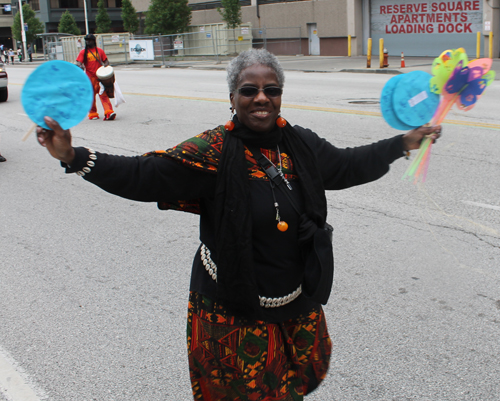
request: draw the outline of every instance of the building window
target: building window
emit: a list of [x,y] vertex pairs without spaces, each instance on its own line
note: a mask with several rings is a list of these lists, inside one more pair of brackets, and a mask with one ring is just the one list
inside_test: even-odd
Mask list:
[[[104,6],[106,9],[109,8],[121,8],[122,6],[122,0],[104,0]],[[98,1],[100,0],[91,0],[91,7],[94,8],[98,8]]]
[[259,5],[270,4],[286,2],[304,1],[310,1],[308,0],[258,0]]
[[[209,2],[193,3],[188,4],[192,11],[205,10],[213,9],[222,8],[222,4],[221,1],[207,1]],[[240,0],[240,5],[243,6],[250,6],[251,4],[251,0]]]
[[[98,8],[98,5],[97,7],[98,0],[91,0],[91,8]],[[104,0],[105,2],[106,3],[106,0]],[[106,6],[106,4],[104,5]]]
[[[50,0],[51,9],[83,9],[84,5],[84,0]],[[105,8],[122,8],[122,0],[104,0],[104,4]],[[90,8],[98,8],[98,0],[90,0]],[[36,3],[38,7],[36,10],[39,10],[39,0],[30,0],[30,4],[34,5]]]
[[30,0],[29,3],[29,4],[34,11],[36,11],[40,10],[40,7],[39,0]]
[[[50,0],[50,3],[51,9],[76,9],[81,8],[78,0]],[[34,0],[38,2],[40,0]]]
[[78,0],[59,0],[59,3],[60,7],[58,8],[69,9],[77,9],[78,7]]

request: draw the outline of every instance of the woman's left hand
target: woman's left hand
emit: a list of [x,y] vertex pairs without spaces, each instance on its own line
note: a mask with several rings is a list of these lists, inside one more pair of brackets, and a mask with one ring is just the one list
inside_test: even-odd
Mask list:
[[403,136],[403,144],[404,150],[410,150],[419,149],[420,146],[423,139],[428,136],[433,140],[433,144],[441,135],[441,125],[434,126],[422,126],[418,128],[412,130]]
[[71,144],[71,134],[69,130],[63,130],[57,122],[49,117],[44,117],[44,121],[51,130],[47,130],[39,126],[36,128],[37,138],[41,146],[46,147],[50,154],[55,158],[69,165],[73,162],[75,156],[75,152]]

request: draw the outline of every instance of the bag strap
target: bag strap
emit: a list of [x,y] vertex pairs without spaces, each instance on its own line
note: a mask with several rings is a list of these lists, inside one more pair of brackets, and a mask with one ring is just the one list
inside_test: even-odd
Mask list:
[[[290,193],[292,190],[291,184],[287,181],[282,172],[278,170],[274,164],[266,157],[262,153],[258,147],[254,146],[247,146],[248,149],[252,154],[256,160],[259,165],[266,174],[287,197],[295,210],[301,216],[298,206],[295,201],[292,197]],[[283,183],[287,185],[279,185]],[[288,190],[284,187],[288,187]]]
[[102,66],[104,66],[104,63],[101,61],[99,53],[97,49],[97,45],[96,48],[96,54],[95,54],[89,49],[87,49],[101,65]]

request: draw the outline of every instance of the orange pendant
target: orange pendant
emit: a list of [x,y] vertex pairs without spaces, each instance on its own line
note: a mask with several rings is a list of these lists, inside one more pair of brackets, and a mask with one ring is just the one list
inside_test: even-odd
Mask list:
[[276,123],[278,126],[282,128],[286,126],[287,122],[284,118],[280,117],[278,119],[277,117]]
[[286,222],[282,221],[280,221],[279,223],[278,221],[277,227],[279,231],[284,232],[288,230],[288,224]]
[[231,131],[233,130],[235,125],[233,121],[229,120],[224,126],[224,127],[227,131]]

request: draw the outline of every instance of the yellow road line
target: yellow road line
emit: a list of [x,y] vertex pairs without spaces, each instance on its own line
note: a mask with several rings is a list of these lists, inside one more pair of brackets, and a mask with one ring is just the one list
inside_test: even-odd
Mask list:
[[[382,117],[381,112],[375,112],[359,110],[344,109],[336,108],[300,105],[286,104],[282,104],[283,108],[304,110],[317,111],[332,113],[356,115],[360,115],[378,117]],[[179,96],[156,94],[135,93],[127,92],[126,95],[147,96],[189,100],[204,101],[225,103],[229,100],[223,99],[205,98],[201,97]],[[500,130],[500,124],[495,124],[472,122],[457,120],[447,120],[447,119],[442,122],[448,124],[492,129],[496,130]]]
[[138,96],[155,97],[160,97],[172,99],[196,100],[200,101],[219,102],[223,103],[227,103],[229,98],[227,99],[204,98],[202,97],[180,96],[169,95],[159,94],[139,93],[123,92],[124,95],[134,95]]
[[[378,117],[382,117],[382,114],[379,112],[374,112],[358,110],[343,109],[322,107],[283,104],[283,108],[299,109],[303,110],[320,111],[343,114],[361,115],[365,115]],[[445,119],[443,123],[447,124],[478,127],[481,128],[487,128],[491,129],[500,130],[500,124],[495,124],[454,120]]]
[[342,109],[325,107],[311,106],[295,105],[289,104],[283,104],[282,106],[285,108],[305,110],[316,111],[320,111],[334,113],[344,114],[363,115],[373,116],[378,117],[382,116],[380,112],[374,112],[358,110]]
[[[334,108],[326,107],[310,106],[287,104],[282,104],[283,108],[303,110],[329,112],[327,113],[332,113],[369,116],[378,117],[382,117],[381,112],[376,112],[357,110]],[[226,99],[222,99],[186,96],[179,96],[160,94],[138,93],[124,92],[125,95],[152,97],[160,97],[170,99],[177,99],[201,101],[225,103],[229,101]],[[495,124],[463,121],[459,120],[449,120],[447,119],[442,122],[448,124],[464,126],[468,126],[480,128],[484,128],[496,130],[500,130],[500,124]],[[11,85],[22,85],[14,83]]]
[[444,123],[456,125],[473,126],[473,127],[488,128],[498,130],[500,130],[500,124],[492,124],[486,123],[472,122],[456,120],[446,120],[448,119],[444,120]]

